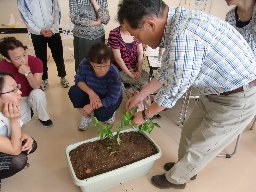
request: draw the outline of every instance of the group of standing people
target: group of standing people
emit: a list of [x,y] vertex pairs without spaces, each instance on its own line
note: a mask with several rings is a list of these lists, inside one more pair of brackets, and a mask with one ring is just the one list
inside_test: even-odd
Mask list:
[[[220,152],[240,134],[254,117],[256,109],[256,25],[255,0],[226,0],[228,5],[237,5],[227,15],[226,22],[202,12],[181,8],[170,8],[161,0],[124,0],[120,2],[118,9],[118,19],[120,26],[110,32],[107,45],[105,45],[105,35],[103,24],[107,24],[110,19],[106,0],[69,0],[70,18],[73,23],[75,70],[76,70],[75,85],[70,88],[69,93],[70,100],[82,115],[79,130],[86,130],[91,121],[92,113],[101,121],[107,123],[112,123],[115,113],[122,101],[122,83],[141,83],[138,93],[128,100],[126,107],[130,110],[140,104],[150,93],[157,92],[153,102],[147,109],[136,113],[133,120],[134,124],[141,124],[166,108],[172,108],[180,97],[192,86],[197,87],[201,94],[200,101],[196,103],[192,113],[182,129],[177,162],[167,162],[164,166],[166,173],[151,177],[152,184],[159,188],[184,188],[189,180],[195,179],[198,173]],[[42,80],[44,85],[48,86],[47,63],[47,43],[50,48],[55,61],[62,86],[67,88],[69,84],[65,78],[66,74],[63,58],[63,49],[59,31],[60,13],[57,0],[32,1],[18,0],[18,7],[25,22],[29,29],[37,58],[26,54],[26,47],[14,37],[4,38],[0,41],[0,53],[6,58],[0,64],[1,70],[0,79],[0,141],[0,171],[0,180],[16,173],[25,167],[27,159],[27,155],[36,150],[36,143],[30,136],[21,133],[22,115],[22,102],[26,103],[32,110],[37,112],[40,122],[46,126],[53,125],[46,111],[46,101],[44,92],[40,88]],[[154,48],[161,46],[165,49],[162,59],[162,66],[156,75],[148,84],[144,83],[143,77],[148,77],[142,69],[142,43]],[[21,159],[18,165],[16,158]],[[115,62],[111,63],[113,57]]]

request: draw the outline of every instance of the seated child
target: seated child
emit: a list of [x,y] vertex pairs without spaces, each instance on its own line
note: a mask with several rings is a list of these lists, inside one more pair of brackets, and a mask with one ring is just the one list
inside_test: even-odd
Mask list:
[[70,88],[69,92],[69,96],[72,103],[74,107],[78,109],[82,116],[80,124],[78,128],[83,131],[87,130],[88,126],[92,120],[92,114],[94,111],[94,115],[99,121],[109,123],[113,123],[115,118],[114,119],[115,112],[119,107],[122,101],[122,85],[119,74],[118,70],[111,62],[112,58],[113,58],[111,49],[104,44],[99,43],[92,46],[88,54],[89,62],[86,58],[82,60],[79,66],[75,76],[75,85]]

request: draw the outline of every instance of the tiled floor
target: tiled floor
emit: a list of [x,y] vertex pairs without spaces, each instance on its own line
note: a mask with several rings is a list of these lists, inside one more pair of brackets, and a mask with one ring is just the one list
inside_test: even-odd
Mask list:
[[[38,143],[38,150],[29,156],[30,167],[24,170],[12,177],[2,181],[2,191],[7,192],[79,192],[80,190],[73,182],[68,170],[65,154],[65,148],[70,144],[97,136],[97,131],[91,128],[85,132],[79,132],[77,128],[80,118],[80,116],[77,111],[73,109],[67,95],[68,89],[61,88],[57,74],[55,65],[51,63],[49,66],[50,72],[50,88],[46,91],[48,102],[48,109],[55,126],[51,128],[46,128],[42,127],[35,117],[31,122],[24,126],[24,132],[28,133],[35,138]],[[198,174],[198,178],[194,181],[189,182],[183,192],[255,192],[256,154],[256,129],[251,131],[246,129],[243,134],[237,154],[230,159],[220,158],[216,158],[204,169]],[[152,132],[151,136],[161,148],[163,153],[162,157],[155,163],[153,168],[148,175],[117,186],[107,191],[110,192],[140,192],[144,191],[148,192],[163,191],[182,191],[180,190],[160,190],[151,185],[150,180],[152,175],[163,173],[163,164],[168,161],[175,161],[177,158],[177,152],[181,128],[176,125],[180,108],[179,103],[175,108],[161,113],[162,117],[158,122],[161,126],[161,129],[156,129]],[[72,84],[74,72],[74,67],[73,63],[67,63],[66,66],[68,73],[67,77]],[[124,103],[117,116],[119,120],[124,110]],[[234,145],[230,145],[226,150],[232,150]]]

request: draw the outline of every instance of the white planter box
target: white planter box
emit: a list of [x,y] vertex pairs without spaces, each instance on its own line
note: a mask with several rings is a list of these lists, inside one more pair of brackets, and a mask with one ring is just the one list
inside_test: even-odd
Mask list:
[[[84,143],[93,142],[91,141],[99,140],[99,136],[88,140],[73,144],[69,145],[66,149],[66,154],[68,162],[70,173],[72,177],[75,184],[81,188],[82,192],[100,192],[110,188],[119,184],[145,175],[149,172],[153,165],[155,160],[156,160],[161,157],[162,152],[159,146],[146,134],[144,134],[148,139],[154,143],[158,151],[158,153],[156,154],[141,160],[117,169],[98,175],[91,177],[87,179],[81,180],[76,177],[75,173],[70,160],[69,155],[70,151],[74,149],[78,146]],[[128,129],[130,130],[123,131],[121,132],[135,131],[137,131],[133,129]]]

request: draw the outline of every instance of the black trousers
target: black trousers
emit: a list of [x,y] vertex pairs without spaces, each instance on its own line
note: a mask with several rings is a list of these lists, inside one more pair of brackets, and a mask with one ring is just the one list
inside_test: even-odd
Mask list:
[[[27,151],[23,151],[18,155],[10,155],[2,153],[0,153],[0,158],[1,156],[3,160],[6,155],[6,160],[11,162],[6,162],[9,164],[9,168],[7,169],[0,170],[0,180],[8,177],[12,176],[22,170],[26,166],[28,158],[27,155],[28,157]],[[33,140],[32,149],[30,153],[30,154],[34,152],[37,148],[37,144],[35,140]]]
[[56,64],[59,78],[60,77],[64,77],[66,76],[66,72],[64,63],[63,54],[63,49],[61,37],[59,33],[57,33],[52,36],[53,37],[45,37],[42,35],[37,35],[31,34],[31,37],[35,52],[36,57],[38,57],[43,63],[43,75],[42,79],[44,80],[48,79],[48,75],[47,58],[47,43],[52,53],[52,56]]

